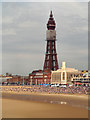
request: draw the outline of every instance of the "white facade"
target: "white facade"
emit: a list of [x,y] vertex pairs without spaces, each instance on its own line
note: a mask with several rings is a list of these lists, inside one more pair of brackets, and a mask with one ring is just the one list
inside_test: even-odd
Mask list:
[[64,62],[63,61],[61,69],[59,69],[56,71],[52,71],[51,76],[51,84],[65,84],[69,83],[70,85],[72,77],[74,77],[74,76],[79,74],[82,73],[77,70],[73,68],[66,68],[66,63]]
[[88,86],[89,85],[90,87],[90,77],[88,73],[89,72],[85,73],[81,76],[76,77],[76,76],[72,78],[72,79],[73,84],[80,85],[78,84]]

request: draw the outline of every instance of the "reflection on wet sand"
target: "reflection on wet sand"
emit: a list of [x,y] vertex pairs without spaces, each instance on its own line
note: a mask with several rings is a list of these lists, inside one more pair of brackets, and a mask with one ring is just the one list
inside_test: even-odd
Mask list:
[[18,118],[16,117],[21,118],[87,118],[88,116],[88,111],[85,109],[81,108],[73,107],[69,105],[53,104],[39,102],[27,101],[16,100],[8,99],[3,99],[3,117],[6,118]]
[[52,94],[48,94],[28,93],[30,94],[26,93],[22,92],[23,93],[11,93],[5,92],[1,95],[3,96],[2,102],[3,108],[3,117],[6,118],[17,118],[15,117],[22,118],[88,118],[88,109],[86,108],[88,105],[88,98],[87,100],[86,96],[80,96],[82,97],[77,96],[69,95],[71,96],[64,95]]

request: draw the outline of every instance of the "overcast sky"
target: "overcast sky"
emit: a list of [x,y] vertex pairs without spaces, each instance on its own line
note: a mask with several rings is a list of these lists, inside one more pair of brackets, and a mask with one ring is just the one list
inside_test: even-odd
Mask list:
[[37,2],[31,3],[17,3],[19,2],[15,3],[7,2],[9,3],[3,3],[2,16],[3,23],[2,25],[3,39],[2,37],[3,43],[2,41],[3,55],[2,59],[3,61],[3,74],[7,72],[14,74],[18,74],[27,75],[34,70],[39,69],[43,69],[44,59],[45,59],[46,43],[45,38],[46,40],[46,25],[49,18],[50,11],[52,10],[56,22],[56,26],[57,40],[56,42],[57,46],[57,50],[59,67],[60,69],[62,61],[65,61],[68,68],[69,67],[80,69],[78,70],[88,69],[88,3],[83,3],[75,2],[65,3],[57,2],[51,3],[53,2],[47,3],[41,2],[35,3]]
[[89,0],[0,0],[0,2],[89,2]]

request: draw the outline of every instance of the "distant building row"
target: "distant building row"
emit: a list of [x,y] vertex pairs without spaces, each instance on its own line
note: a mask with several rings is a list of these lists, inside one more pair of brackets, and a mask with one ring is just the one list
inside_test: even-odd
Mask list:
[[[54,84],[65,85],[70,85],[72,84],[79,85],[83,84],[82,85],[86,84],[84,85],[90,84],[90,77],[86,75],[88,74],[85,74],[89,72],[87,71],[78,71],[77,69],[71,68],[66,68],[66,63],[64,62],[63,61],[61,69],[59,69],[55,71],[46,70],[42,71],[43,70],[33,71],[30,75],[29,73],[29,77],[30,85],[41,85],[46,84],[50,85],[48,84],[52,84],[56,85]],[[80,80],[77,80],[78,79]]]
[[59,69],[55,71],[51,71],[50,69],[42,70],[36,70],[29,74],[29,76],[22,76],[14,75],[14,76],[10,74],[6,73],[6,76],[2,76],[0,77],[2,80],[2,84],[4,84],[6,82],[8,84],[26,85],[52,85],[50,84],[57,85],[55,84],[64,85],[72,85],[70,84],[79,85],[89,85],[90,87],[90,75],[88,73],[90,72],[83,70],[85,71],[79,71],[76,69],[72,68],[68,68],[66,67],[66,63],[64,62],[63,61],[61,69]]

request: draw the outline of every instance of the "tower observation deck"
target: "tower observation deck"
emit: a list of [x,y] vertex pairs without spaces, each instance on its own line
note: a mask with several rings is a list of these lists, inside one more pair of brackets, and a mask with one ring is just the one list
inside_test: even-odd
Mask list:
[[44,70],[47,69],[53,70],[53,71],[58,69],[57,52],[56,54],[56,30],[55,29],[56,25],[55,21],[53,17],[52,11],[51,11],[49,19],[47,24],[46,39],[47,43],[46,50],[45,58],[43,70],[44,68]]

